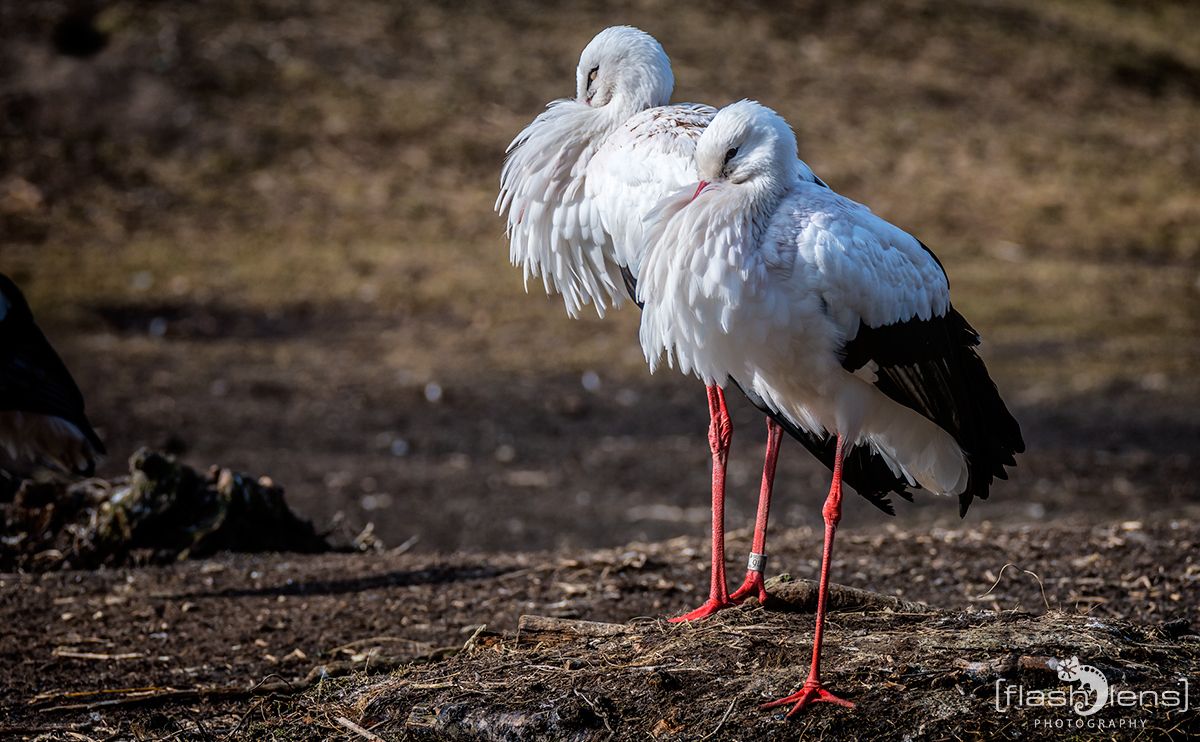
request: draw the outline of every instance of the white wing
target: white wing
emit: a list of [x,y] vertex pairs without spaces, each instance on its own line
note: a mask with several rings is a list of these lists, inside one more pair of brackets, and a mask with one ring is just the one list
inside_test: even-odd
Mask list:
[[947,314],[949,306],[949,282],[937,258],[914,237],[871,212],[867,207],[816,184],[800,183],[777,211],[761,244],[767,266],[802,282],[804,290],[819,295],[845,342],[855,338],[861,322],[874,327]]
[[713,107],[696,104],[680,104],[649,109],[633,116],[621,127],[607,138],[588,165],[586,191],[589,199],[598,204],[605,229],[612,238],[617,263],[628,267],[634,277],[638,276],[646,243],[644,237],[648,216],[662,199],[687,184],[697,182],[693,159],[694,145],[716,112]]
[[608,237],[603,228],[595,201],[586,194],[586,168],[602,141],[603,131],[595,109],[570,99],[556,100],[511,142],[501,174],[501,188],[494,208],[506,219],[512,264],[523,267],[526,283],[531,276],[541,277],[547,293],[561,292],[568,315],[576,318],[584,305],[592,302],[601,318],[608,306],[618,306],[624,299],[623,280]]

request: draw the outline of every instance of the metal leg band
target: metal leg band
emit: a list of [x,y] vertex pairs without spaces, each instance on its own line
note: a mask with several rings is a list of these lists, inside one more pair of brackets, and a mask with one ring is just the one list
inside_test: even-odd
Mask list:
[[749,555],[747,566],[748,571],[763,573],[767,557],[766,555],[752,552]]

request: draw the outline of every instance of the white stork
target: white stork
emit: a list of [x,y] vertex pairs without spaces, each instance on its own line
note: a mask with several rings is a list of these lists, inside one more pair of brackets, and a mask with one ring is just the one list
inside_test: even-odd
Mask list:
[[948,279],[939,261],[919,240],[809,177],[810,171],[796,156],[796,138],[782,117],[755,102],[743,101],[724,108],[715,116],[695,147],[695,166],[700,182],[665,200],[654,212],[637,293],[644,305],[639,337],[652,371],[665,353],[668,362],[714,386],[738,379],[790,424],[815,435],[836,437],[832,484],[823,510],[825,539],[810,677],[798,692],[763,707],[792,704],[789,716],[815,700],[850,705],[821,686],[819,662],[832,548],[841,509],[842,464],[849,451],[866,451],[882,460],[907,485],[958,497],[963,511],[974,497],[986,498],[993,477],[1006,478],[1005,469],[1024,448],[1021,433],[975,350],[980,337],[950,303]]
[[85,415],[83,397],[67,369],[36,324],[25,297],[10,278],[0,273],[0,468],[21,475],[36,466],[50,466],[74,473],[89,475],[94,471],[97,458],[105,453],[104,446]]
[[[661,199],[695,180],[693,156],[696,141],[716,111],[709,106],[693,104],[667,105],[675,84],[669,60],[658,41],[639,29],[623,26],[603,29],[583,50],[577,69],[576,98],[555,100],[513,140],[508,149],[495,208],[506,219],[512,263],[522,266],[526,279],[540,276],[547,293],[561,293],[567,313],[574,318],[590,302],[600,316],[623,302],[625,290],[633,293],[644,251],[647,217]],[[767,414],[767,447],[754,538],[744,583],[730,595],[726,586],[724,548],[724,478],[732,431],[722,387],[711,384],[707,391],[710,416],[709,441],[713,459],[712,565],[709,598],[702,606],[673,620],[699,619],[753,595],[764,601],[765,536],[769,503],[782,431],[786,430],[828,467],[834,467],[835,438],[826,431],[814,431],[798,426],[773,409],[746,384],[740,384],[751,401]],[[908,482],[869,449],[859,448],[844,457],[843,479],[872,503],[891,514],[889,492],[908,497]],[[821,183],[809,170],[798,176]]]
[[625,273],[636,278],[640,254],[631,252],[643,244],[642,227],[646,213],[662,198],[693,179],[692,156],[696,139],[717,110],[708,106],[692,104],[667,105],[675,85],[670,63],[660,44],[651,35],[629,26],[605,28],[584,48],[577,68],[577,98],[553,100],[509,145],[495,208],[506,219],[511,262],[522,267],[526,278],[541,277],[547,293],[561,293],[568,315],[576,318],[589,302],[602,318],[609,307],[620,307],[628,291]]

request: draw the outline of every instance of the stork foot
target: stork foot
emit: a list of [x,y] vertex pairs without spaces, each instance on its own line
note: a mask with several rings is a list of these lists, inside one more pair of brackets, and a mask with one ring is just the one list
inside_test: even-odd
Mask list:
[[765,710],[781,706],[792,704],[791,708],[786,715],[788,719],[811,704],[820,702],[831,703],[854,709],[855,704],[839,697],[824,689],[820,681],[810,679],[800,690],[786,697],[761,705],[759,710]]
[[737,604],[727,598],[723,600],[711,598],[702,605],[696,609],[685,614],[667,619],[672,623],[678,623],[694,621],[706,618],[722,610],[733,607]]
[[765,604],[768,597],[766,590],[762,572],[751,570],[747,572],[745,580],[742,585],[730,595],[730,601],[734,603],[739,604],[751,596],[756,596],[760,604]]

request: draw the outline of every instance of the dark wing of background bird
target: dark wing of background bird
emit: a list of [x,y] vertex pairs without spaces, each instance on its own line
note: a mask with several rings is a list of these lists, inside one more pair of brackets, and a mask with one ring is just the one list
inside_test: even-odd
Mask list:
[[105,453],[103,444],[86,417],[83,396],[64,364],[36,324],[24,298],[10,279],[0,275],[0,291],[7,299],[10,306],[0,321],[0,411],[15,411],[58,417],[77,426],[99,454]]
[[894,401],[919,413],[952,435],[965,453],[968,465],[968,485],[960,495],[960,514],[964,515],[974,497],[986,500],[993,478],[1008,479],[1004,466],[1015,466],[1014,454],[1026,450],[1018,423],[1007,409],[976,348],[980,342],[980,336],[951,305],[945,314],[922,320],[917,318],[876,327],[861,323],[857,333],[843,348],[843,367],[851,373],[874,363],[875,386]]

